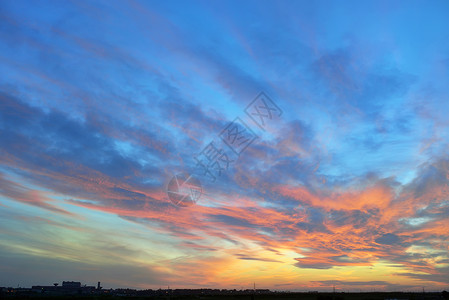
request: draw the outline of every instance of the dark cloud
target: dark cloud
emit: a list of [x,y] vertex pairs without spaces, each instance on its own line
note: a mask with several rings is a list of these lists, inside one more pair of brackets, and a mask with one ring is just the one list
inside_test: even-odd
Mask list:
[[380,244],[389,245],[396,245],[400,243],[401,239],[397,235],[390,233],[386,233],[388,234],[383,234],[383,235],[375,239],[375,242]]
[[242,228],[252,228],[256,226],[248,220],[244,218],[239,218],[227,215],[209,215],[208,218],[213,222],[217,222],[222,223],[226,225],[239,227]]
[[[146,179],[142,176],[155,177],[161,177],[161,170],[154,167],[141,165],[137,157],[125,157],[113,136],[106,135],[91,123],[82,123],[59,112],[53,111],[47,113],[38,108],[32,107],[10,96],[1,94],[1,109],[0,118],[3,129],[0,134],[0,138],[2,142],[3,162],[14,168],[20,166],[22,175],[31,179],[39,184],[59,192],[74,196],[99,198],[107,198],[109,196],[97,194],[97,190],[107,189],[113,198],[142,198],[147,196],[141,193],[129,190],[133,185],[135,189],[145,190],[152,187],[145,183]],[[166,156],[158,151],[151,151],[147,145],[140,145],[138,140],[132,147],[144,154],[147,149],[153,155]],[[149,132],[140,132],[150,139],[158,140],[157,136]],[[96,187],[91,185],[95,183],[105,183]]]
[[429,281],[446,284],[449,284],[449,276],[448,278],[449,271],[449,267],[442,267],[437,269],[432,273],[428,274],[410,273],[412,272],[406,273],[398,273],[395,275],[408,277],[410,278],[417,279],[425,281]]
[[300,261],[296,263],[295,264],[296,267],[307,269],[317,269],[321,270],[326,269],[330,269],[334,267],[334,264],[330,263],[320,263],[308,262],[307,259],[302,260],[304,261]]
[[275,262],[279,263],[280,262],[279,260],[269,259],[264,258],[252,257],[242,254],[237,254],[235,255],[239,258],[237,259],[246,260],[262,261],[265,262]]

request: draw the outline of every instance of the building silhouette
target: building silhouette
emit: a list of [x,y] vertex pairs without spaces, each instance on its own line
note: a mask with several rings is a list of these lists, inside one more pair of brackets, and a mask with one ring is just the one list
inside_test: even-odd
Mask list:
[[71,281],[63,281],[61,287],[56,283],[50,286],[32,286],[31,290],[36,293],[42,293],[54,295],[60,295],[81,294],[92,294],[97,290],[95,286],[90,286],[82,285],[81,282]]

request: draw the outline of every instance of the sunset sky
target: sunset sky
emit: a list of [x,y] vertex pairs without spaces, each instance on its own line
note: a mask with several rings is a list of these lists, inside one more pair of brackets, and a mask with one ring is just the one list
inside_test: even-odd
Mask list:
[[[120,1],[0,1],[0,286],[27,286],[72,280],[94,286],[100,280],[104,288],[253,288],[300,291],[331,291],[334,284],[339,291],[449,290],[449,1]],[[173,205],[168,196],[167,185],[176,174],[193,174],[201,183],[203,193],[195,204],[185,207]],[[214,179],[198,171],[198,157],[211,142],[233,161]],[[238,156],[223,140],[225,129],[236,122],[243,122],[254,138]],[[268,104],[277,109],[261,128],[246,112],[262,92]]]

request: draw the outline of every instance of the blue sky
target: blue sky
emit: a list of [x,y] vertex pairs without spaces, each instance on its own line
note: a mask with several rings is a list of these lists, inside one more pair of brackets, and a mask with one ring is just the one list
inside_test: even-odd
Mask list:
[[[333,281],[342,289],[420,289],[424,285],[436,290],[447,288],[449,275],[448,177],[449,3],[445,1],[188,1],[38,1],[5,1],[0,4],[0,146],[0,286],[47,284],[64,280],[79,280],[91,284],[101,280],[105,287],[157,288],[161,286],[247,288],[256,280],[261,288],[299,290],[312,288],[326,291]],[[165,190],[174,174],[195,172],[195,158],[211,141],[226,148],[218,134],[239,116],[258,137],[215,181],[199,175],[204,193],[195,205],[185,207],[173,206]],[[262,91],[283,111],[262,130],[245,113],[245,109]]]

